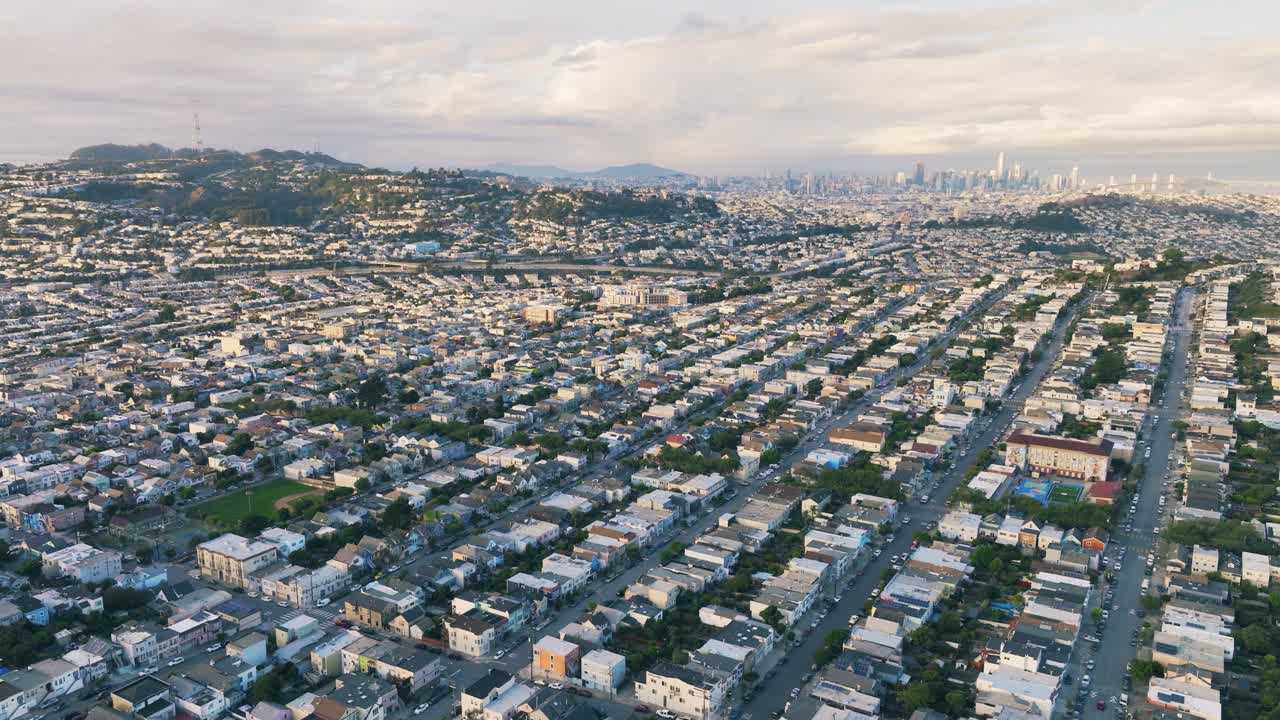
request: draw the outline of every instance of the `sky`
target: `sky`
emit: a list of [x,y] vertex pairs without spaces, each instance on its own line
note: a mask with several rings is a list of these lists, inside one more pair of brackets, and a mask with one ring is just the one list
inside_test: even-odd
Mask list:
[[918,159],[929,168],[992,168],[997,151],[1046,175],[1079,164],[1085,176],[1169,173],[1277,180],[1280,151],[1280,3],[1253,1],[1118,0],[825,2],[741,0],[623,3],[559,0],[438,2],[434,0],[113,2],[7,0],[0,5],[0,161],[35,162],[63,158],[76,147],[104,142],[191,145],[193,112],[198,111],[206,147],[321,150],[344,160],[391,168],[546,163],[577,170],[644,161],[708,176],[793,171],[884,173],[910,169]]

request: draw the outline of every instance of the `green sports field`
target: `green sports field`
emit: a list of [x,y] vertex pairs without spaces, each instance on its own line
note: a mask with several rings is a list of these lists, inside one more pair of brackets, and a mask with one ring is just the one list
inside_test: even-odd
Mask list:
[[274,505],[279,499],[310,491],[314,488],[289,480],[279,479],[245,490],[237,490],[232,494],[201,505],[199,509],[204,512],[209,520],[233,526],[249,515],[254,514],[274,519],[276,512]]
[[1056,483],[1050,492],[1048,499],[1050,503],[1059,504],[1072,504],[1079,500],[1082,488],[1079,486],[1060,483]]

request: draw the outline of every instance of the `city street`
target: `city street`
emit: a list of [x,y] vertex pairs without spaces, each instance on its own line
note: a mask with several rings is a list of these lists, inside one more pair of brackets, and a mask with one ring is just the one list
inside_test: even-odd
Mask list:
[[[1144,478],[1139,490],[1139,500],[1131,534],[1121,530],[1113,534],[1112,545],[1106,553],[1114,561],[1120,547],[1128,548],[1120,571],[1115,573],[1115,595],[1105,631],[1100,634],[1101,645],[1089,645],[1096,648],[1092,687],[1087,692],[1083,710],[1085,718],[1102,718],[1111,715],[1123,690],[1122,682],[1135,649],[1128,643],[1145,620],[1135,614],[1141,607],[1141,583],[1144,577],[1145,555],[1153,549],[1156,529],[1161,521],[1160,499],[1164,474],[1174,461],[1175,441],[1171,436],[1181,403],[1191,332],[1189,317],[1195,294],[1193,289],[1181,291],[1175,311],[1178,320],[1172,328],[1173,347],[1168,376],[1153,426],[1145,445],[1151,448],[1151,458],[1146,462]],[[1095,703],[1104,700],[1106,708],[1098,711]]]

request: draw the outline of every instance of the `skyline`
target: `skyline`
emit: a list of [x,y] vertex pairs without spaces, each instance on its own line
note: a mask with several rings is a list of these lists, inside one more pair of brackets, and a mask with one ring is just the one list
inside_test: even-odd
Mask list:
[[1152,172],[1229,179],[1271,179],[1280,150],[1280,103],[1266,72],[1279,52],[1262,33],[1280,14],[1264,3],[1241,3],[1230,19],[1187,2],[1057,3],[915,3],[897,10],[814,2],[784,12],[758,1],[636,10],[558,1],[531,11],[482,2],[444,12],[385,1],[355,17],[336,4],[318,4],[299,16],[267,16],[249,3],[197,4],[178,12],[141,2],[120,13],[85,1],[54,14],[30,2],[0,12],[9,27],[23,28],[0,53],[7,65],[30,68],[0,81],[1,162],[39,162],[65,157],[73,148],[102,142],[190,144],[192,112],[198,108],[206,145],[247,151],[265,147],[319,150],[353,162],[402,170],[415,165],[481,167],[495,163],[552,164],[578,169],[645,161],[699,175],[752,175],[792,168],[821,172],[886,173],[924,162],[931,167],[989,167],[1000,150],[1045,174],[1078,164],[1095,176]]

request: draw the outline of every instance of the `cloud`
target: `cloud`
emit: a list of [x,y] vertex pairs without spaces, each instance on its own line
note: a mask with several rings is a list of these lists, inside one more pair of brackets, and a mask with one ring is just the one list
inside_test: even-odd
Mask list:
[[1273,86],[1280,48],[1260,30],[1276,13],[1261,4],[1234,11],[1249,29],[1223,26],[1225,14],[1209,8],[1163,7],[1153,12],[1148,3],[916,4],[907,10],[789,9],[776,5],[710,3],[693,13],[653,7],[644,12],[597,7],[586,17],[571,3],[553,2],[539,12],[483,3],[407,19],[416,7],[387,0],[362,13],[349,12],[341,4],[317,5],[310,14],[269,16],[247,3],[175,9],[138,6],[43,14],[37,5],[15,11],[0,63],[23,71],[0,76],[0,116],[7,118],[0,156],[63,155],[76,145],[104,141],[181,143],[189,137],[191,101],[198,97],[207,143],[220,146],[310,147],[316,140],[351,151],[350,159],[393,166],[551,161],[582,167],[641,160],[706,172],[759,168],[793,159],[922,156],[965,152],[1082,153],[1280,150],[1280,94]]

